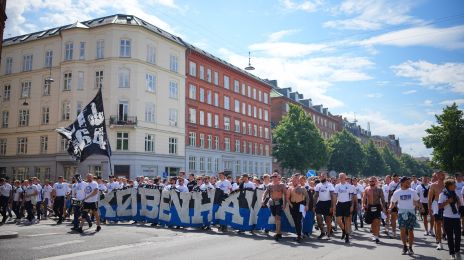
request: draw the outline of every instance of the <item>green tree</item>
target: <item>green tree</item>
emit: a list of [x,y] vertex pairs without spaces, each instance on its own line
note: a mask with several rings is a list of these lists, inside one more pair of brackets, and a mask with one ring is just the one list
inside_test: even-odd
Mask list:
[[273,151],[274,156],[284,169],[297,170],[303,173],[309,168],[318,169],[326,165],[327,159],[327,148],[324,141],[321,136],[319,131],[314,124],[311,119],[304,111],[301,107],[294,105],[290,105],[289,112],[287,114],[273,131],[273,140],[274,144]]
[[463,171],[464,169],[464,124],[463,111],[459,109],[455,102],[454,104],[443,109],[443,113],[439,115],[435,115],[438,125],[432,125],[430,128],[426,129],[427,136],[422,139],[427,148],[433,148],[433,154],[432,162],[443,170],[450,172]]
[[367,177],[368,176],[383,176],[387,174],[389,170],[389,169],[384,160],[381,154],[377,148],[375,146],[372,141],[368,141],[370,142],[365,146],[365,151],[366,157],[364,166],[362,170],[362,175]]
[[344,172],[348,174],[355,175],[359,175],[362,169],[365,157],[365,154],[361,145],[357,138],[345,130],[344,130],[334,135],[328,142],[329,154],[329,161],[328,166],[329,170],[334,170],[340,172]]
[[386,164],[389,168],[391,172],[391,173],[395,173],[399,175],[403,175],[404,167],[396,155],[392,153],[388,147],[386,145],[382,150],[382,156]]
[[411,156],[407,154],[402,154],[401,158],[400,156],[400,160],[404,166],[404,170],[403,174],[409,176],[413,175],[420,176],[426,176],[424,175],[430,176],[433,171],[433,170],[427,162],[422,162],[415,159]]

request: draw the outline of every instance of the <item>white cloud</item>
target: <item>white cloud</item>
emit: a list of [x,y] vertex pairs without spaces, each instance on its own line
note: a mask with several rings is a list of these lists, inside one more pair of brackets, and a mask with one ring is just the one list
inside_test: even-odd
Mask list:
[[[13,36],[28,33],[46,28],[60,26],[78,21],[82,21],[110,14],[119,13],[134,15],[170,32],[175,33],[175,30],[167,23],[156,16],[149,13],[147,9],[151,6],[164,6],[170,8],[179,8],[175,4],[173,0],[159,0],[147,3],[140,0],[127,1],[121,0],[101,0],[97,1],[91,0],[82,0],[78,1],[68,0],[57,1],[53,0],[22,0],[20,1],[8,1],[6,10],[8,18],[6,22],[5,37]],[[25,13],[40,10],[38,19],[26,18]]]
[[371,94],[367,94],[366,97],[371,98],[379,98],[383,97],[383,94],[381,93],[369,93]]
[[402,92],[402,94],[407,95],[413,94],[417,92],[417,90],[410,90]]
[[464,93],[464,63],[453,63],[435,64],[420,60],[421,61],[411,61],[409,60],[401,64],[391,67],[397,76],[399,76],[413,79],[418,81],[419,85],[430,88],[435,89],[449,88],[451,91],[459,93]]
[[428,26],[416,27],[400,30],[390,32],[357,42],[359,44],[370,48],[376,45],[386,45],[402,47],[415,46],[423,46],[439,48],[451,50],[464,48],[464,25],[444,28],[439,28]]
[[330,46],[323,44],[305,44],[301,43],[281,42],[265,42],[261,43],[251,44],[249,47],[251,51],[257,51],[265,53],[266,55],[285,58],[296,58],[308,55],[313,53],[330,50]]
[[324,23],[325,27],[340,29],[363,30],[376,30],[384,28],[386,26],[419,23],[422,21],[409,15],[408,14],[412,8],[413,2],[409,0],[345,0],[340,5],[333,9],[333,14],[342,14],[346,16],[351,16],[351,18],[328,21]]
[[[400,143],[403,153],[408,153],[417,156],[430,156],[431,152],[431,149],[427,149],[423,144],[422,139],[426,134],[425,129],[429,128],[433,122],[428,120],[425,120],[421,122],[412,124],[403,124],[389,120],[380,113],[378,112],[368,112],[363,114],[356,113],[356,118],[361,126],[366,126],[369,122],[371,126],[371,131],[373,135],[380,135],[385,136],[391,134],[395,134],[396,137],[400,139]],[[343,116],[349,118],[353,116],[353,112],[342,113]]]
[[426,106],[430,106],[428,107],[433,106],[433,101],[428,99],[426,100],[424,100],[423,105]]
[[456,99],[454,100],[445,100],[441,102],[440,103],[440,104],[448,106],[452,105],[453,103],[457,103],[455,104],[460,105],[464,104],[464,99]]
[[305,0],[301,1],[295,0],[281,0],[281,2],[284,8],[290,10],[299,10],[308,12],[312,12],[316,11],[319,6],[322,5],[323,1],[321,0]]
[[275,32],[270,34],[268,40],[270,42],[275,42],[281,40],[283,37],[291,35],[296,33],[300,31],[301,30],[295,29],[292,29],[288,30],[283,30]]

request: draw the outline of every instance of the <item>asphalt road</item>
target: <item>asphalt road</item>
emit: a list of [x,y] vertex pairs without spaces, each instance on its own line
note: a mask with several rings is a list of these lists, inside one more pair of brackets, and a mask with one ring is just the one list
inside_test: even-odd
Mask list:
[[281,242],[275,242],[272,237],[258,231],[255,235],[249,233],[239,234],[233,231],[222,233],[215,231],[203,231],[192,229],[182,229],[176,230],[163,227],[151,227],[147,225],[124,223],[104,225],[99,233],[95,233],[95,227],[88,229],[82,234],[71,232],[69,222],[58,226],[51,219],[35,225],[27,226],[11,224],[6,224],[0,227],[0,231],[12,231],[20,233],[17,238],[0,239],[0,259],[134,259],[222,259],[267,259],[325,259],[373,259],[377,260],[388,259],[445,259],[449,257],[446,243],[444,251],[436,251],[433,237],[424,237],[422,229],[416,231],[415,256],[401,256],[402,245],[399,239],[393,239],[381,238],[382,243],[378,245],[370,241],[370,236],[367,229],[361,229],[352,235],[352,242],[347,246],[340,238],[340,232],[336,233],[332,240],[317,240],[315,233],[301,244],[293,241],[294,235],[288,233]]

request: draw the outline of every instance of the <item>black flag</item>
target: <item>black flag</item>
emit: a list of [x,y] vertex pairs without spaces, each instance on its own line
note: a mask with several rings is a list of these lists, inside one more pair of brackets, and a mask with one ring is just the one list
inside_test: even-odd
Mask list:
[[77,160],[84,161],[89,156],[93,154],[98,154],[105,155],[109,157],[111,156],[111,150],[106,130],[104,111],[101,89],[100,89],[94,98],[81,112],[73,123],[66,128],[61,128],[55,129],[59,134],[68,140],[68,153]]

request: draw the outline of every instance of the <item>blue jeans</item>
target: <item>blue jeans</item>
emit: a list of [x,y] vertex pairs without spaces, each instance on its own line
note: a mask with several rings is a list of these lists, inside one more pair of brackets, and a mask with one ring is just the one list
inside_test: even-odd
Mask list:
[[79,218],[81,215],[81,208],[78,206],[73,206],[74,217],[72,223],[74,227],[74,228],[78,228],[79,226]]

